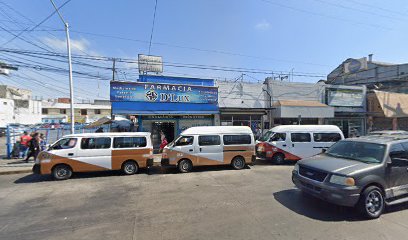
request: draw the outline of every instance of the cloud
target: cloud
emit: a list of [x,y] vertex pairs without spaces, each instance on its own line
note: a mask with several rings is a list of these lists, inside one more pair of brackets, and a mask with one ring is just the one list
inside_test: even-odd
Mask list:
[[[96,52],[90,50],[90,43],[87,39],[83,38],[79,39],[70,39],[71,47],[71,51],[74,53],[81,53],[83,54],[84,52],[96,55]],[[67,46],[66,45],[66,39],[54,38],[47,37],[43,38],[43,40],[47,45],[53,48],[58,51],[62,52],[66,51]]]
[[268,30],[270,27],[270,23],[268,21],[264,20],[263,20],[255,25],[255,29],[260,30]]

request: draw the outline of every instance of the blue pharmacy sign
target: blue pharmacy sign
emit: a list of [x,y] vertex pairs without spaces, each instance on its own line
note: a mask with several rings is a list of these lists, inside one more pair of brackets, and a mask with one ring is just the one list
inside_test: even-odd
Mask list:
[[168,84],[150,83],[146,82],[144,83],[136,82],[138,83],[112,82],[111,87],[110,98],[112,102],[117,101],[130,101],[156,103],[194,103],[217,104],[218,100],[218,91],[217,87],[199,86],[175,84]]
[[110,99],[112,103],[112,112],[115,114],[173,114],[196,113],[214,114],[218,112],[218,88],[213,86],[206,86],[179,84],[162,83],[152,82],[111,82],[110,91]]

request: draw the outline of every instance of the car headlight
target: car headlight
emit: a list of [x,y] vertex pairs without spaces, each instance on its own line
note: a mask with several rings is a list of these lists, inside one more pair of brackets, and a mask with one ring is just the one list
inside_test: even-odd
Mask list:
[[345,186],[353,186],[355,185],[355,181],[354,178],[350,177],[341,176],[337,175],[332,175],[330,178],[329,182],[332,183]]
[[297,162],[294,166],[294,171],[299,172],[299,165]]

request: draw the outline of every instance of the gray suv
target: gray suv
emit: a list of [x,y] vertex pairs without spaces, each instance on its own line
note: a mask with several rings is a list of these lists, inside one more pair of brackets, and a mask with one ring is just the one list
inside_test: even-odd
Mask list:
[[378,218],[382,213],[386,205],[391,205],[408,201],[408,135],[383,135],[381,136],[369,136],[342,140],[336,143],[325,152],[321,154],[305,159],[301,160],[296,164],[292,173],[292,181],[298,188],[307,193],[324,200],[338,205],[356,207],[368,218]]

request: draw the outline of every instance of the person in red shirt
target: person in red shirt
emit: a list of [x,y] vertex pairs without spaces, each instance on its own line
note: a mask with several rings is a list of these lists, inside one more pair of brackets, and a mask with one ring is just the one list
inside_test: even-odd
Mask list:
[[27,155],[28,147],[29,149],[29,144],[32,138],[28,133],[27,131],[24,131],[23,135],[20,138],[20,156],[18,157],[23,158]]
[[160,133],[161,137],[161,143],[159,147],[159,151],[162,152],[164,148],[168,143],[167,139],[166,138],[164,133],[162,132]]

